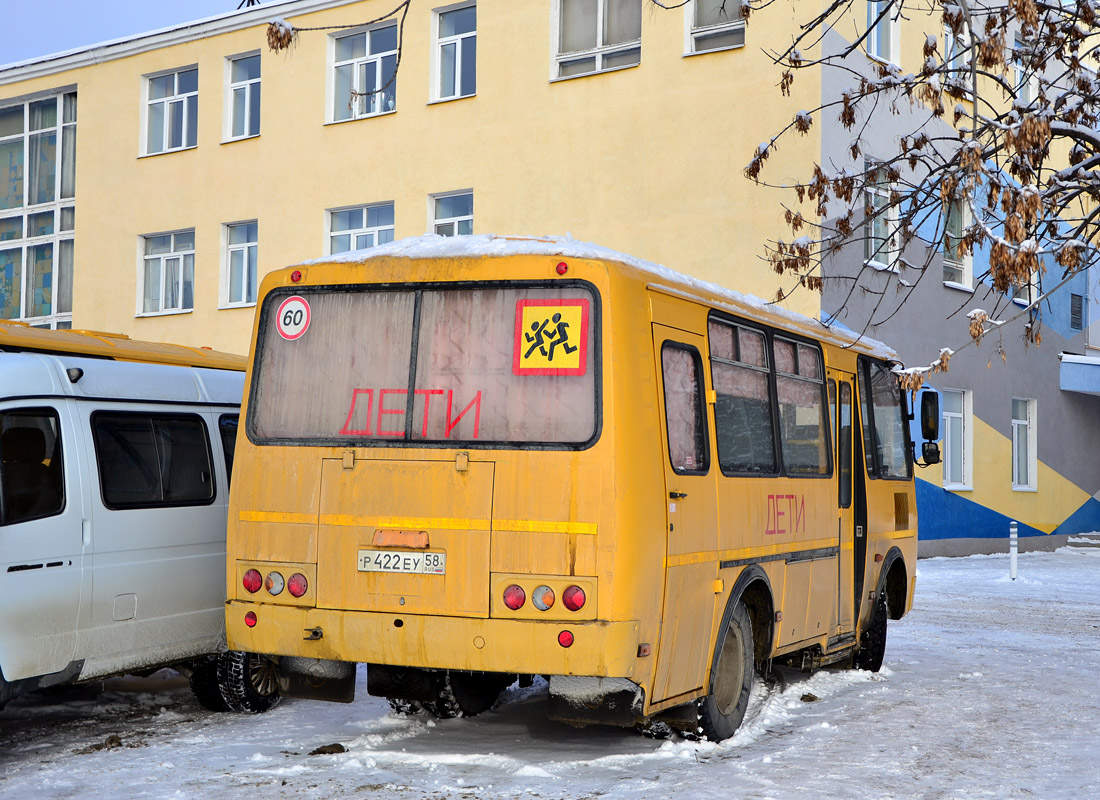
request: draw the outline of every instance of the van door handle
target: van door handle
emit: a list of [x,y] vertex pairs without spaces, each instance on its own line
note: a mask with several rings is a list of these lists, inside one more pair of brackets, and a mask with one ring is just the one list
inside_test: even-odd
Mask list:
[[688,495],[684,492],[673,491],[669,493],[670,499],[677,499],[686,498]]

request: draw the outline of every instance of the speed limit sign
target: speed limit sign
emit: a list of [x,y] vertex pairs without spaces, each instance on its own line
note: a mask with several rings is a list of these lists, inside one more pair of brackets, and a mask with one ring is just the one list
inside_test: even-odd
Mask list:
[[283,301],[278,308],[276,315],[276,323],[278,332],[284,339],[293,340],[300,338],[306,331],[310,325],[311,311],[308,303],[302,296],[291,296]]

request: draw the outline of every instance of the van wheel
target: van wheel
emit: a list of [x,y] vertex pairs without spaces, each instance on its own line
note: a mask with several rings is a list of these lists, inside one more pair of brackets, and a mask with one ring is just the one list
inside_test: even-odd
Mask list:
[[752,626],[748,611],[742,603],[738,603],[722,636],[716,662],[711,671],[710,693],[698,702],[699,731],[710,741],[720,741],[728,738],[735,733],[745,716],[754,675]]
[[238,651],[230,651],[218,659],[217,679],[221,695],[228,709],[236,712],[262,713],[272,709],[280,700],[278,685],[279,669],[277,657]]
[[206,709],[216,712],[227,712],[229,708],[222,695],[218,681],[218,663],[226,654],[213,655],[198,660],[192,664],[190,680],[190,687],[197,701]]
[[511,676],[504,676],[493,673],[478,673],[447,671],[440,674],[436,698],[423,706],[436,717],[445,719],[463,716],[471,717],[490,709],[496,702],[502,692],[511,682]]
[[887,623],[889,615],[886,596],[886,592],[880,592],[876,599],[872,614],[867,626],[861,634],[859,648],[854,659],[854,666],[858,669],[878,672],[882,665],[886,647]]

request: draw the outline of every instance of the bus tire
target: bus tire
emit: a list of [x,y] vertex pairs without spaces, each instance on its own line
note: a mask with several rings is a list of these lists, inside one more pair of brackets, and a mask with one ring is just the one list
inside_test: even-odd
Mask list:
[[710,692],[698,702],[699,732],[710,741],[720,741],[731,737],[743,721],[747,708],[754,675],[753,643],[752,626],[748,611],[744,604],[739,602],[731,615],[728,626],[721,633],[722,641],[717,651],[717,659],[711,671]]
[[889,615],[886,592],[881,590],[877,595],[870,619],[867,626],[861,634],[859,647],[854,658],[854,666],[858,669],[877,672],[881,669],[886,648],[887,626]]
[[471,717],[488,710],[495,704],[506,685],[502,676],[494,673],[475,673],[451,671],[441,672],[436,699],[425,704],[425,708],[436,717],[446,719],[465,716]]
[[279,671],[277,658],[248,652],[230,651],[218,660],[218,685],[223,699],[229,710],[248,713],[264,713],[277,705],[280,700],[278,685]]
[[226,654],[213,655],[198,660],[193,663],[189,682],[191,690],[197,701],[205,708],[214,712],[227,712],[229,708],[222,695],[218,679],[218,663]]

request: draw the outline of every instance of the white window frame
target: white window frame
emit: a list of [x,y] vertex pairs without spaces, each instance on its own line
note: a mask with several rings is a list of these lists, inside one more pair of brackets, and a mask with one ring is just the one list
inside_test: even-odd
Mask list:
[[[551,5],[551,28],[553,57],[551,80],[564,80],[639,66],[641,62],[641,34],[634,40],[603,45],[605,12],[609,0],[597,0],[595,42],[595,46],[584,50],[566,52],[562,50],[562,16],[566,0],[555,0]],[[563,71],[566,65],[585,61],[589,59],[594,59],[594,68],[574,73]],[[629,63],[615,63],[608,65],[607,60],[622,56],[636,50],[638,54],[637,60]]]
[[[198,101],[199,89],[198,64],[193,64],[169,70],[144,75],[142,82],[143,98],[141,120],[141,139],[142,155],[151,156],[197,148],[198,139]],[[161,149],[151,150],[151,143],[149,139],[149,119],[152,108],[159,105],[164,105],[164,114],[161,135]],[[170,147],[170,105],[177,101],[182,103],[182,144],[175,147]],[[151,98],[150,91],[152,81],[172,75],[174,93],[160,98]],[[180,75],[190,71],[196,71],[196,82],[194,91],[179,92]],[[187,137],[191,116],[195,115],[195,141],[188,144]],[[194,97],[193,109],[189,100]]]
[[[194,228],[190,228],[142,235],[138,237],[139,264],[138,268],[136,317],[145,317],[189,313],[194,309],[194,281],[196,245]],[[152,310],[146,310],[144,306],[146,265],[151,260],[160,260],[158,307]],[[165,307],[166,270],[164,263],[165,259],[178,257],[180,261],[177,284],[180,306]],[[169,252],[155,255],[146,253],[147,240],[162,236],[172,236],[172,248]],[[192,306],[184,306],[186,265],[187,256],[191,256],[192,298]],[[192,247],[188,249],[176,249],[175,237],[188,234],[192,236]]]
[[958,71],[952,72],[948,79],[951,84],[959,86],[968,93],[972,90],[971,79],[971,64],[970,37],[969,32],[964,32],[957,36],[946,26],[943,33],[944,37],[944,49],[943,54],[945,62],[949,69]]
[[1038,272],[1032,272],[1027,283],[1020,287],[1010,285],[1006,294],[1014,304],[1023,307],[1031,306],[1039,296],[1038,276]]
[[[871,206],[873,210],[880,207],[886,209],[885,213],[873,214],[864,219],[864,263],[878,270],[896,270],[899,255],[896,237],[898,222],[898,209],[890,205],[890,198],[894,189],[894,184],[889,182],[881,183],[869,181],[865,189],[866,196],[865,206]],[[872,171],[882,171],[885,179],[885,166],[871,162],[865,162],[865,174],[870,175]],[[884,247],[877,247],[874,243],[878,240],[884,241]],[[881,225],[881,235],[875,232]]]
[[[746,36],[746,23],[740,15],[740,0],[727,0],[727,5],[737,9],[737,19],[713,24],[696,25],[697,8],[699,0],[693,0],[684,7],[685,31],[684,55],[692,55],[744,48]],[[740,42],[728,43],[711,46],[700,46],[701,42],[711,39],[717,39],[739,34]]]
[[[1037,473],[1036,399],[1012,397],[1011,441],[1012,445],[1012,491],[1037,491]],[[1019,475],[1019,449],[1022,446],[1027,448],[1025,454],[1027,475],[1023,476]],[[1017,402],[1026,402],[1026,418],[1018,417],[1015,408]]]
[[[452,12],[472,8],[477,9],[477,2],[462,2],[456,4],[435,9],[432,13],[432,32],[434,43],[432,48],[431,81],[431,89],[430,94],[432,102],[443,102],[476,96],[476,55],[477,25],[472,31],[445,37],[440,35],[442,15]],[[447,45],[455,45],[455,93],[443,95],[442,81],[443,50]],[[473,92],[462,94],[462,56],[464,49],[471,46],[475,48],[475,83]]]
[[[256,305],[260,275],[258,265],[258,220],[246,220],[222,225],[222,274],[219,308],[251,307]],[[243,259],[243,271],[241,283],[243,291],[241,297],[235,298],[232,293],[233,257],[236,252],[241,252]],[[240,243],[232,243],[232,236],[234,229],[245,228],[250,225],[257,227],[255,239]],[[248,265],[250,261],[256,265],[254,276]]]
[[[877,24],[887,26],[885,33],[872,29],[883,8],[890,0],[868,0],[866,26],[869,32],[865,41],[865,48],[868,56],[876,60],[896,64],[900,64],[899,48],[900,44],[899,27],[894,13],[888,12],[884,18]],[[886,52],[883,52],[884,44]]]
[[[430,230],[437,234],[446,236],[461,235],[468,235],[473,233],[473,189],[462,190],[429,195],[429,220]],[[451,197],[469,195],[471,200],[471,213],[467,215],[462,215],[447,217],[437,217],[437,201]],[[462,233],[458,230],[464,222],[469,222],[469,234]],[[452,225],[452,233],[440,233],[439,228],[446,225]]]
[[[972,491],[973,483],[972,463],[973,443],[973,393],[969,390],[941,389],[941,395],[953,394],[959,396],[961,412],[947,411],[947,402],[941,402],[943,421],[943,436],[944,450],[942,459],[943,469],[943,487],[950,491]],[[961,476],[949,476],[948,470],[954,448],[960,448]],[[953,419],[958,420],[959,435],[953,434],[949,422]]]
[[[957,198],[948,202],[944,211],[944,235],[941,243],[943,255],[943,284],[953,288],[973,289],[973,257],[971,252],[964,253],[960,256],[952,257],[949,251],[949,239],[955,238],[948,229],[948,224],[953,210],[960,216],[960,238],[970,226],[972,222],[969,204],[965,198]],[[960,272],[958,280],[948,276],[948,269]]]
[[[327,256],[358,249],[365,249],[357,246],[357,238],[364,236],[373,236],[373,243],[366,246],[368,248],[394,241],[395,234],[395,212],[393,200],[373,203],[327,209],[325,215],[325,225],[326,229],[325,250]],[[333,230],[333,218],[337,213],[360,210],[363,216],[363,226],[356,228],[337,231]],[[394,223],[386,225],[369,225],[369,212],[373,209],[386,208],[390,208],[390,212],[394,219]],[[345,235],[350,236],[350,245],[349,250],[332,250],[333,238]]]
[[[226,88],[223,117],[224,121],[223,141],[236,141],[260,136],[259,122],[257,122],[255,133],[251,133],[252,124],[252,92],[260,93],[260,117],[262,121],[262,56],[260,50],[230,56],[225,59],[225,82]],[[258,77],[233,82],[233,67],[236,62],[254,57],[260,58],[261,71]],[[243,133],[234,135],[234,130],[236,119],[234,98],[239,90],[245,95]]]
[[[1037,74],[1026,74],[1022,61],[1014,54],[1012,62],[1014,88],[1017,92],[1017,103],[1024,106],[1030,106],[1038,96],[1039,83]],[[1018,33],[1014,41],[1015,50],[1020,50],[1023,45]]]
[[[326,118],[328,123],[341,123],[396,113],[397,77],[393,83],[393,108],[383,108],[385,94],[381,92],[367,95],[357,95],[363,90],[359,78],[361,66],[369,62],[375,63],[377,85],[380,90],[385,83],[382,79],[384,59],[391,56],[396,60],[401,47],[400,29],[397,23],[392,21],[345,32],[328,36],[328,65],[326,87]],[[350,65],[352,74],[351,93],[347,99],[350,106],[350,116],[341,119],[336,115],[337,101],[335,94],[337,68]],[[365,35],[367,53],[363,56],[337,61],[337,40]],[[393,28],[396,40],[395,49],[370,53],[371,33]],[[360,113],[365,104],[372,110]]]

